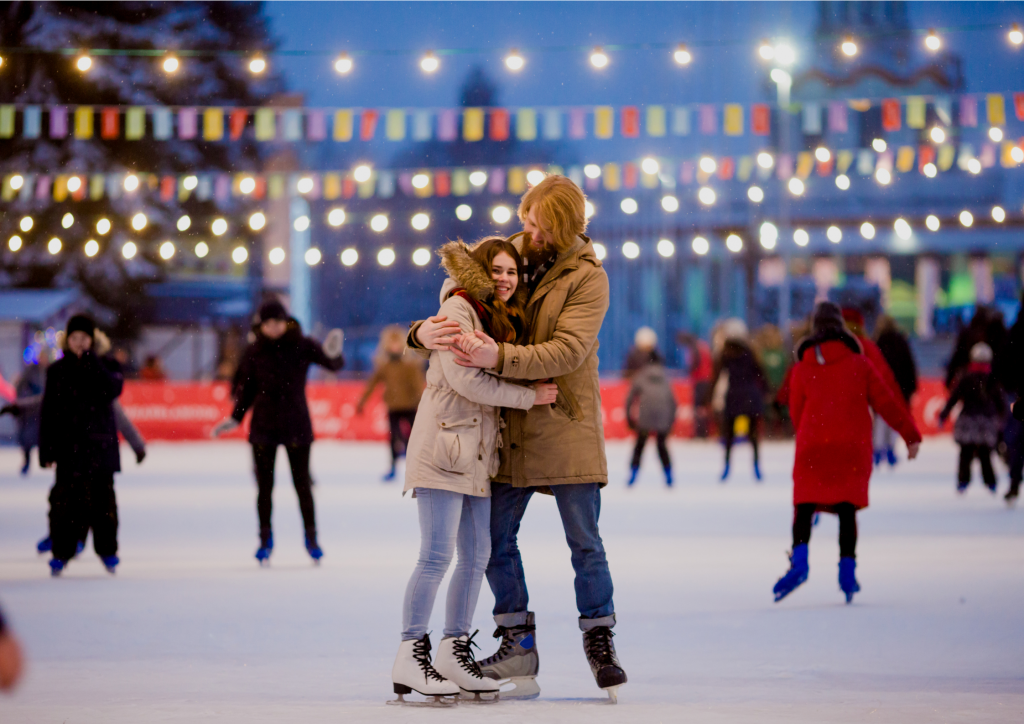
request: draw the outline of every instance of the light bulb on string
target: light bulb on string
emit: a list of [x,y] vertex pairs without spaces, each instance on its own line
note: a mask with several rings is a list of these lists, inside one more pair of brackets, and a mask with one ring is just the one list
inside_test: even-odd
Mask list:
[[424,173],[418,173],[412,176],[411,182],[412,186],[417,189],[424,189],[429,185],[430,179],[428,175]]
[[429,249],[421,247],[415,250],[412,256],[413,263],[417,266],[422,267],[430,263],[431,257],[431,253]]
[[164,241],[159,248],[159,254],[162,259],[169,260],[174,256],[176,249],[172,241]]
[[64,229],[69,229],[74,223],[74,216],[70,213],[66,213],[62,218],[61,224]]
[[469,180],[472,185],[478,187],[482,187],[486,183],[487,179],[487,174],[483,171],[475,171],[469,174]]
[[601,168],[596,164],[588,164],[584,166],[584,173],[586,177],[592,179],[598,179],[601,175]]
[[341,261],[344,266],[349,267],[353,266],[358,262],[359,256],[358,251],[353,248],[347,248],[341,253],[340,258]]
[[17,191],[23,187],[24,183],[24,178],[21,174],[16,174],[11,177],[9,182],[12,189]]
[[139,212],[132,217],[131,224],[132,228],[136,230],[136,231],[140,231],[146,227],[148,220],[145,214],[141,212]]
[[932,141],[937,144],[941,144],[945,142],[946,138],[946,134],[943,128],[939,126],[934,126],[930,131],[929,135]]
[[524,67],[525,61],[522,55],[516,49],[512,49],[510,53],[506,57],[504,62],[507,68],[513,71],[519,71]]
[[76,68],[83,73],[89,71],[92,66],[92,59],[86,54],[81,54],[77,59],[75,63]]
[[774,164],[774,158],[771,153],[764,151],[758,153],[757,158],[757,162],[760,167],[764,169],[770,169]]
[[137,245],[131,241],[127,241],[122,247],[121,251],[124,258],[129,260],[134,258],[136,256],[138,249]]
[[586,199],[584,208],[585,214],[585,218],[589,219],[595,214],[596,210],[592,202]]
[[195,190],[198,184],[198,180],[197,176],[193,175],[189,175],[183,179],[182,184],[185,189],[189,191]]
[[726,241],[726,247],[730,252],[737,253],[743,250],[743,239],[738,235],[734,233],[728,235]]
[[421,212],[414,215],[411,220],[411,225],[415,230],[422,231],[428,228],[430,221],[429,215]]
[[385,248],[378,251],[377,260],[380,265],[384,267],[389,267],[394,263],[397,257],[393,249],[389,248]]
[[370,225],[372,230],[378,233],[385,231],[388,227],[389,221],[387,216],[383,214],[376,214],[371,218]]
[[761,246],[767,250],[773,250],[777,243],[779,233],[777,226],[767,220],[761,226],[759,230],[759,239]]
[[307,250],[304,255],[304,260],[308,266],[314,266],[320,263],[322,259],[322,254],[318,248],[313,247]]
[[629,259],[635,259],[639,257],[640,253],[640,247],[635,241],[626,241],[622,247],[622,252],[625,257]]
[[906,220],[902,218],[898,218],[894,223],[894,229],[898,237],[904,240],[910,239],[912,235],[912,228]]
[[980,161],[976,158],[970,158],[967,163],[967,168],[970,173],[976,175],[981,173],[982,167]]
[[777,45],[774,52],[775,60],[782,65],[793,65],[796,61],[796,54],[794,49],[787,43],[784,42]]
[[931,231],[934,232],[939,230],[941,224],[939,219],[936,215],[932,214],[927,216],[925,222],[926,227]]
[[309,229],[310,225],[310,218],[305,215],[301,215],[293,220],[293,229],[298,232],[303,232]]
[[1020,46],[1024,41],[1024,35],[1018,23],[1013,23],[1012,27],[1008,34],[1008,38],[1011,43],[1016,46]]
[[641,163],[641,168],[643,172],[650,175],[657,174],[660,169],[660,164],[657,159],[650,157],[645,157]]
[[1004,134],[1001,128],[996,126],[994,126],[989,129],[988,134],[989,137],[993,142],[998,143],[1002,141],[1004,137]]
[[623,212],[627,214],[635,214],[638,210],[638,204],[636,200],[630,197],[625,197],[620,203],[620,207]]
[[347,54],[343,53],[334,61],[334,68],[337,73],[344,75],[349,73],[353,67],[353,61]]
[[802,180],[796,177],[792,177],[787,184],[788,190],[795,196],[801,196],[805,191],[805,185]]
[[810,237],[808,232],[801,228],[794,230],[793,237],[794,243],[801,247],[806,247],[810,241]]
[[698,236],[693,239],[691,246],[692,250],[698,255],[702,256],[707,254],[710,249],[710,244],[703,236]]
[[163,71],[168,74],[175,74],[179,69],[180,63],[177,57],[172,55],[165,57],[162,66]]
[[832,225],[826,231],[826,236],[831,243],[836,244],[841,243],[842,237],[842,230],[838,226]]
[[1024,162],[1024,150],[1019,146],[1014,146],[1010,152],[1010,157],[1012,161],[1018,164]]
[[596,68],[601,69],[607,66],[609,62],[609,59],[607,55],[601,47],[596,47],[592,52],[589,59],[591,64]]
[[96,225],[96,229],[97,233],[101,235],[105,235],[111,230],[112,226],[111,222],[106,218],[102,218],[97,221]]
[[848,57],[853,57],[858,54],[859,49],[855,41],[852,37],[847,37],[842,42],[840,48],[843,54]]
[[187,215],[182,215],[177,221],[176,226],[179,231],[183,232],[187,230],[191,225],[191,218]]
[[266,216],[261,212],[254,212],[249,218],[249,226],[254,231],[261,231],[266,225]]
[[62,244],[61,240],[57,237],[52,237],[49,241],[47,247],[48,251],[51,255],[55,255],[59,253],[62,248]]
[[676,48],[673,54],[673,58],[676,63],[681,66],[688,65],[692,60],[692,55],[685,44],[680,43]]
[[353,170],[353,177],[356,182],[363,183],[371,179],[372,174],[372,170],[370,166],[362,163]]
[[239,189],[242,194],[247,195],[251,194],[255,190],[256,184],[255,179],[247,176],[242,179],[239,184]]
[[494,221],[499,224],[505,224],[511,219],[512,215],[511,210],[506,206],[500,205],[493,208],[491,215]]
[[328,214],[327,220],[330,226],[337,228],[344,224],[346,217],[345,211],[341,208],[333,208]]
[[938,51],[941,47],[942,43],[940,38],[937,34],[934,29],[930,29],[924,41],[924,43],[926,48],[931,51],[934,52]]
[[23,242],[20,236],[16,235],[12,235],[8,242],[8,247],[12,252],[16,252],[20,250],[23,246]]
[[209,253],[209,247],[207,243],[200,241],[195,245],[194,250],[196,257],[201,258],[205,258]]
[[678,211],[679,207],[678,199],[674,196],[670,195],[665,195],[661,201],[661,205],[664,211],[671,213]]
[[248,258],[248,250],[241,246],[238,246],[233,249],[231,256],[234,263],[241,266]]
[[258,75],[264,72],[267,67],[267,63],[265,59],[259,56],[253,58],[249,61],[248,68],[251,73]]
[[599,261],[603,261],[607,256],[607,249],[604,244],[598,243],[595,242],[593,245],[594,251]]
[[764,192],[760,187],[756,186],[752,186],[748,189],[747,193],[749,200],[755,203],[761,203],[764,199]]
[[922,170],[926,177],[931,178],[935,178],[937,175],[937,166],[933,163],[929,162],[923,166]]
[[93,239],[89,239],[85,244],[83,250],[86,256],[91,258],[96,256],[99,252],[100,248],[99,243]]
[[675,255],[676,248],[674,242],[668,239],[659,239],[659,241],[656,248],[659,255],[665,258],[670,258]]
[[997,223],[1003,223],[1006,218],[1006,212],[1002,207],[997,205],[992,208],[991,212],[991,216],[993,220]]
[[547,175],[542,171],[538,169],[533,169],[528,172],[526,176],[527,182],[530,186],[535,186],[543,182]]
[[829,150],[823,146],[819,146],[815,151],[815,157],[819,162],[823,163],[827,163],[831,158],[831,154]]
[[19,223],[19,227],[22,232],[28,232],[33,228],[34,222],[33,218],[29,216],[23,216]]
[[285,250],[281,247],[273,247],[268,253],[268,259],[272,265],[279,265],[284,262],[286,255]]
[[764,60],[772,60],[775,56],[775,49],[767,39],[764,39],[760,44],[758,50],[760,57]]
[[874,239],[875,235],[875,229],[874,225],[869,222],[863,222],[860,228],[860,232],[862,237],[868,240]]
[[844,191],[849,189],[851,184],[849,177],[845,174],[839,174],[835,180],[836,185],[839,189]]
[[140,184],[138,176],[134,174],[128,174],[125,178],[123,184],[125,190],[130,193],[136,191],[139,187]]
[[701,171],[707,174],[714,173],[717,169],[717,163],[714,158],[708,156],[704,156],[699,159],[699,167]]
[[703,204],[707,206],[713,205],[716,200],[716,193],[712,188],[705,186],[706,187],[701,187],[698,193],[698,200]]
[[888,185],[892,180],[892,174],[888,169],[884,168],[878,168],[875,173],[875,178],[878,183],[882,185]]
[[872,142],[872,147],[876,152],[881,153],[887,150],[887,144],[885,140],[881,138],[875,138]]
[[466,204],[461,204],[456,207],[455,212],[457,218],[461,221],[468,221],[472,216],[473,211],[472,207]]
[[222,218],[215,218],[211,225],[211,230],[214,235],[221,236],[227,232],[228,228],[228,224],[226,220]]
[[435,54],[431,51],[423,56],[420,61],[420,66],[423,71],[427,73],[432,73],[438,70],[439,66],[439,60]]
[[79,191],[82,187],[82,181],[80,177],[76,176],[70,176],[67,181],[67,188],[70,193],[75,193]]
[[308,176],[298,179],[296,187],[300,194],[309,194],[314,188],[314,182],[313,178]]

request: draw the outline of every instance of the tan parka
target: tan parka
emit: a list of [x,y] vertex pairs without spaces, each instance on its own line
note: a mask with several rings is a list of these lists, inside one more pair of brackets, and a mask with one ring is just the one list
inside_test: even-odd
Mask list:
[[[500,471],[495,480],[519,487],[545,487],[564,484],[608,482],[598,366],[598,334],[609,306],[609,281],[589,238],[581,235],[575,244],[557,257],[528,300],[526,309],[529,332],[529,345],[501,344],[495,373],[502,378],[533,381],[553,379],[559,390],[555,404],[524,410],[506,410]],[[524,238],[520,235],[512,240],[521,249]]]

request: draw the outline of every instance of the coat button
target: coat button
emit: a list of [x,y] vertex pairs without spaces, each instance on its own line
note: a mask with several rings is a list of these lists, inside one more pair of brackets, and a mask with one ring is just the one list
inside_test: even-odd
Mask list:
[[477,422],[477,418],[473,418],[473,421],[474,423]]
[[512,443],[511,446],[512,449],[517,449],[518,447],[519,446],[515,443]]
[[478,455],[478,460],[481,460],[482,462],[482,455]]

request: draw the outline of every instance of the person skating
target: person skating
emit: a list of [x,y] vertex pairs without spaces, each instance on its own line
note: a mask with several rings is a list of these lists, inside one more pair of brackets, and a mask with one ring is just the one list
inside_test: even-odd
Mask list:
[[658,362],[653,361],[633,373],[631,389],[627,397],[625,409],[629,426],[637,435],[631,463],[631,473],[628,486],[634,485],[638,475],[643,451],[650,435],[654,434],[667,485],[672,487],[673,481],[671,460],[667,446],[667,440],[675,421],[677,403],[664,366]]
[[971,482],[971,466],[975,458],[979,459],[984,483],[994,494],[997,488],[996,476],[991,461],[991,454],[996,445],[1008,411],[1003,391],[992,372],[992,349],[985,342],[975,343],[970,352],[968,366],[961,372],[948,400],[939,415],[939,422],[942,427],[957,403],[962,403],[962,408],[954,426],[954,439],[960,447],[957,490],[963,493]]
[[622,377],[627,380],[631,379],[635,373],[652,363],[664,364],[664,357],[657,348],[658,340],[658,335],[652,328],[644,326],[637,329],[634,335],[634,345],[628,352],[623,368]]
[[613,698],[628,678],[615,652],[612,627],[616,624],[612,580],[598,526],[602,488],[608,481],[603,429],[597,353],[598,337],[609,302],[609,281],[586,231],[585,197],[577,185],[563,176],[551,175],[524,194],[517,214],[525,230],[511,238],[527,263],[526,283],[530,296],[525,309],[530,333],[527,345],[499,344],[484,335],[460,336],[458,326],[439,316],[411,327],[411,345],[440,349],[459,341],[463,349],[455,351],[461,364],[488,370],[504,379],[539,380],[554,379],[560,390],[554,405],[507,411],[500,452],[501,468],[492,488],[492,552],[486,575],[495,599],[496,638],[502,639],[497,652],[479,663],[486,676],[515,683],[515,691],[501,694],[505,698],[533,698],[540,694],[536,679],[539,668],[535,614],[529,610],[527,587],[517,540],[521,520],[535,491],[553,494],[572,554],[577,605],[585,655],[597,685]]
[[23,453],[23,465],[20,473],[24,476],[29,473],[32,449],[38,446],[40,421],[39,417],[40,409],[38,404],[26,407],[20,403],[27,399],[37,399],[40,403],[45,384],[46,372],[49,365],[49,349],[40,350],[38,361],[34,364],[26,366],[16,384],[16,400],[0,409],[0,415],[12,412],[18,419],[18,441]]
[[[995,361],[1003,368],[1006,391],[1016,400],[1013,409],[1015,414],[1008,417],[1004,433],[1007,462],[1009,468],[1010,486],[1004,498],[1007,505],[1013,506],[1017,500],[1024,472],[1024,427],[1021,423],[1021,417],[1024,410],[1021,400],[1024,395],[1024,313],[1019,312],[1014,323],[1008,332],[1001,358]],[[1024,291],[1021,295],[1021,309],[1024,310]]]
[[21,646],[8,625],[2,610],[0,610],[0,691],[11,692],[20,681],[24,667]]
[[[431,352],[426,384],[410,439],[405,488],[417,499],[421,534],[420,558],[407,586],[403,609],[402,640],[393,670],[394,691],[401,696],[412,691],[433,696],[463,692],[479,700],[481,694],[498,695],[499,683],[483,675],[471,649],[475,643],[469,631],[491,549],[491,478],[499,471],[500,407],[524,410],[554,402],[557,390],[554,384],[521,385],[507,382],[479,370],[458,365],[451,350]],[[457,323],[465,334],[479,329],[501,342],[514,343],[525,338],[524,304],[526,295],[519,285],[522,261],[515,247],[501,238],[489,238],[470,248],[460,241],[447,243],[438,251],[449,278],[442,285],[440,314]],[[430,640],[426,632],[438,587],[457,548],[458,562],[448,589],[444,634],[435,662],[430,666]]]
[[817,510],[838,514],[840,551],[839,584],[849,603],[860,588],[855,576],[857,531],[856,511],[867,507],[869,482],[872,471],[872,409],[901,434],[907,444],[909,460],[917,457],[921,436],[909,412],[863,354],[859,340],[845,328],[838,306],[822,301],[815,310],[811,335],[799,343],[790,383],[789,404],[796,434],[796,449],[793,473],[794,487],[793,546],[790,557],[791,568],[774,586],[775,601],[780,601],[805,581],[808,575],[808,548],[813,518]]
[[113,403],[122,392],[123,382],[119,364],[110,357],[98,355],[93,348],[96,324],[86,315],[75,315],[67,322],[64,356],[49,367],[40,412],[40,464],[44,467],[56,466],[55,483],[50,493],[49,524],[52,542],[51,573],[57,577],[76,553],[78,545],[92,529],[94,550],[112,574],[119,562],[117,537],[118,517],[113,474],[120,471],[120,457]]
[[[908,408],[911,400],[918,387],[918,379],[916,365],[909,342],[892,317],[884,315],[877,321],[875,343],[885,361],[892,372],[901,395]],[[879,465],[884,455],[890,466],[895,466],[897,459],[894,448],[894,430],[876,415],[874,433],[875,464]]]
[[384,385],[383,399],[388,412],[390,432],[391,468],[382,480],[390,481],[395,478],[398,458],[405,456],[418,405],[425,386],[424,374],[421,365],[405,356],[407,331],[398,326],[389,326],[382,331],[374,370],[356,407],[356,413],[361,416],[367,401],[378,384]]
[[711,384],[713,390],[725,383],[726,389],[722,405],[722,430],[724,449],[724,467],[721,478],[723,482],[729,478],[732,447],[737,435],[746,435],[752,447],[754,475],[759,482],[762,478],[759,463],[759,424],[763,414],[764,396],[767,390],[767,378],[747,340],[747,327],[741,320],[731,319],[724,322],[719,332],[720,342]]
[[314,339],[303,336],[299,323],[288,315],[283,305],[274,299],[261,304],[254,327],[255,338],[245,352],[234,379],[235,405],[231,416],[215,426],[212,432],[214,437],[237,428],[249,409],[253,410],[249,434],[258,489],[257,504],[260,544],[255,556],[261,564],[267,563],[273,549],[272,518],[272,498],[277,447],[283,445],[287,453],[304,526],[306,550],[317,563],[323,555],[318,540],[309,464],[313,433],[305,391],[309,367],[315,364],[332,371],[340,370],[344,363],[342,355],[343,337],[341,330],[331,330],[323,346]]

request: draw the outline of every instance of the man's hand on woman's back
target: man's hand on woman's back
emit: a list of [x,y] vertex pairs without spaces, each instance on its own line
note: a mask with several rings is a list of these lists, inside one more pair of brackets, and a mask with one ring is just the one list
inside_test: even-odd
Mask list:
[[424,348],[428,350],[449,350],[461,334],[461,329],[457,321],[448,321],[447,316],[433,316],[422,322],[416,332],[416,341]]

